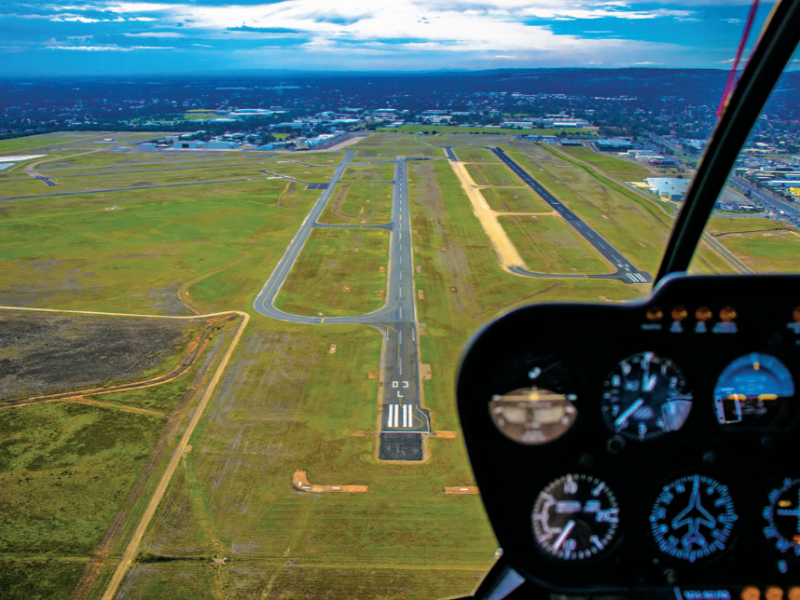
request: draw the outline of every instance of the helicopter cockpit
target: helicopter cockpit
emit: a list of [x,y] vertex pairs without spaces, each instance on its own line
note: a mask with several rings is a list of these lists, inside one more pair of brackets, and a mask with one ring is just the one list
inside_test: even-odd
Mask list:
[[678,217],[650,296],[624,305],[540,304],[516,309],[478,331],[463,354],[457,382],[458,409],[469,456],[488,516],[504,552],[473,598],[633,598],[691,600],[800,599],[800,289],[800,275],[686,275],[705,226],[740,150],[800,39],[800,1],[784,1],[777,4],[713,134]]

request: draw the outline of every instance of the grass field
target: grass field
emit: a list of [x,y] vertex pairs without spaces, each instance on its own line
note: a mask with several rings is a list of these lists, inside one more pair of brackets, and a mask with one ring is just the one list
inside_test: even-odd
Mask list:
[[558,150],[575,158],[589,163],[611,176],[625,180],[638,180],[649,177],[654,175],[652,171],[643,165],[630,161],[625,160],[606,154],[596,152],[590,148],[585,146],[580,147],[574,146],[562,146]]
[[738,257],[745,264],[756,273],[797,272],[800,261],[800,236],[795,228],[790,227],[777,220],[750,218],[733,218],[711,217],[706,229],[715,239]]
[[350,164],[345,171],[341,178],[341,182],[391,182],[394,178],[394,164],[376,164],[372,165],[354,164]]
[[388,184],[372,184],[368,185],[360,184],[351,185],[347,184],[338,184],[319,220],[320,223],[341,225],[382,224],[389,223],[391,219],[392,186]]
[[[415,157],[445,157],[444,151],[440,146],[439,141],[435,138],[419,139],[423,136],[413,136],[397,133],[385,133],[370,136],[353,145],[348,149],[357,150],[357,158],[393,157],[401,155]],[[438,142],[435,144],[429,142]]]
[[501,163],[500,159],[492,152],[484,148],[462,147],[456,149],[454,152],[460,161],[470,163]]
[[556,151],[544,146],[519,145],[519,150],[509,151],[509,156],[515,160],[554,195],[562,201],[640,269],[653,273],[657,271],[673,219],[656,205],[640,196],[635,192],[595,172],[592,168],[567,162]]
[[537,217],[519,216],[500,217],[500,222],[523,259],[527,267],[534,272],[551,273],[570,273],[593,274],[611,273],[615,270],[602,259],[580,235],[559,216],[541,216]]
[[540,197],[536,193],[529,189],[484,188],[480,191],[482,195],[492,209],[499,212],[553,212],[553,209]]
[[47,149],[52,148],[60,150],[72,148],[87,148],[93,150],[103,150],[103,144],[92,144],[96,141],[101,141],[107,138],[113,138],[116,144],[129,144],[161,135],[157,133],[105,132],[60,132],[56,133],[23,137],[4,140],[0,140],[0,163],[3,155],[16,154],[42,153]]
[[[230,185],[215,185],[18,201],[0,205],[0,228],[4,241],[0,253],[5,266],[0,273],[0,305],[39,306],[129,312],[184,314],[188,312],[176,296],[182,283],[218,273],[217,288],[200,287],[190,292],[197,301],[209,300],[212,305],[223,295],[254,294],[263,282],[258,283],[277,261],[318,194],[284,180]],[[235,279],[228,281],[222,271],[241,262],[245,263]],[[113,204],[125,209],[114,211],[103,210]]]
[[383,294],[386,288],[386,273],[380,271],[380,267],[386,268],[390,238],[388,231],[363,229],[356,230],[322,229],[314,229],[294,265],[275,302],[276,308],[292,314],[334,316],[361,314],[375,310],[384,304]]
[[476,185],[486,186],[524,186],[525,184],[504,164],[467,164],[466,168]]

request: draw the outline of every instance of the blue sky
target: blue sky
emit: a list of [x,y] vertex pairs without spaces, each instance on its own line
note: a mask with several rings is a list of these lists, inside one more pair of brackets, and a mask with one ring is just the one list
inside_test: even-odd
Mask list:
[[[402,70],[469,69],[540,67],[606,67],[643,66],[727,68],[736,50],[751,1],[671,1],[659,3],[582,0],[230,0],[160,1],[66,0],[60,3],[0,0],[0,74],[110,74],[167,73],[249,69]],[[772,4],[762,1],[755,37]]]

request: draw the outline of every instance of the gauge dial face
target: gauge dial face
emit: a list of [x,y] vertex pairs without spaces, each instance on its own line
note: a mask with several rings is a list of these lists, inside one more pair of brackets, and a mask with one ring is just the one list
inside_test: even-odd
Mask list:
[[719,377],[714,390],[714,400],[717,419],[719,423],[725,425],[741,423],[745,425],[767,425],[771,423],[783,407],[786,399],[795,395],[795,388],[792,376],[786,366],[777,358],[768,354],[755,352],[737,358],[726,367]]
[[692,405],[692,394],[680,369],[673,361],[659,356],[652,352],[642,352],[621,360],[607,376],[603,384],[601,408],[604,421],[611,431],[633,440],[643,441],[654,439],[666,433],[680,429],[688,418]]
[[672,558],[691,563],[712,557],[725,549],[733,533],[738,516],[727,486],[707,476],[696,474],[677,479],[662,488],[651,510],[649,518],[650,531],[659,550]]
[[535,542],[541,551],[550,557],[568,561],[579,561],[596,557],[609,548],[617,534],[619,522],[619,509],[615,495],[605,482],[593,477],[581,474],[568,474],[553,481],[540,492],[534,506],[532,518]]
[[502,395],[493,396],[489,409],[493,422],[502,433],[514,441],[528,445],[541,445],[557,439],[569,430],[576,418],[577,411],[573,404],[564,395],[537,388],[524,388]]
[[768,506],[764,508],[763,516],[767,521],[767,525],[764,529],[764,533],[768,540],[774,543],[777,550],[783,553],[790,553],[796,557],[800,557],[800,479],[786,479],[781,487],[770,492]]

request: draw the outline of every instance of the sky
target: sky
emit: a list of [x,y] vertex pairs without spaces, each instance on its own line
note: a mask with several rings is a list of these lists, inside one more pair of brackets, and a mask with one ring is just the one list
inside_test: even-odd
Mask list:
[[[750,10],[751,0],[670,0],[658,3],[617,0],[223,0],[141,1],[77,0],[58,3],[0,0],[0,75],[109,74],[156,74],[242,70],[246,69],[347,71],[583,67],[664,67],[729,68]],[[754,40],[773,4],[762,1],[752,36]]]

